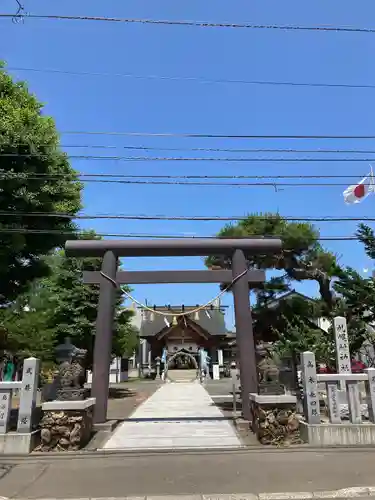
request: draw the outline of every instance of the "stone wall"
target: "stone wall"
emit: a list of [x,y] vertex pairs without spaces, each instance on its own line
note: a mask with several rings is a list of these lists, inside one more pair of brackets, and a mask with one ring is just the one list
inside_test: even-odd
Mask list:
[[81,410],[45,411],[40,423],[41,431],[41,445],[35,450],[44,452],[51,451],[75,451],[84,447],[89,441],[92,435],[93,421],[93,408],[91,407]]
[[300,425],[295,406],[287,405],[283,405],[278,407],[260,404],[251,400],[252,429],[261,444],[268,445],[288,445],[301,443],[300,433],[299,429]]

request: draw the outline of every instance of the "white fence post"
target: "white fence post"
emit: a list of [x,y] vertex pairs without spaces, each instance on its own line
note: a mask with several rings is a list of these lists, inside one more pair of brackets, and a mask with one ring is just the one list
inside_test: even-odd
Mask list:
[[326,384],[328,407],[330,423],[336,424],[340,424],[341,422],[340,405],[338,391],[338,381],[327,381]]
[[320,424],[320,408],[317,378],[315,355],[313,352],[306,351],[302,355],[302,377],[305,403],[304,408],[306,413],[305,418],[309,424]]
[[358,381],[347,381],[347,393],[348,401],[349,415],[351,423],[356,424],[361,424],[362,420],[361,414],[361,410],[359,392]]
[[366,389],[366,396],[368,407],[369,420],[373,423],[375,423],[375,368],[369,368],[364,372],[367,372],[368,378],[365,383]]
[[24,433],[31,433],[33,425],[32,419],[33,415],[33,411],[36,405],[40,361],[36,358],[31,357],[24,360],[22,379],[22,383],[19,409],[17,427],[17,432]]
[[10,421],[10,417],[12,406],[12,389],[1,389],[0,385],[0,434],[4,434],[8,432],[9,428]]

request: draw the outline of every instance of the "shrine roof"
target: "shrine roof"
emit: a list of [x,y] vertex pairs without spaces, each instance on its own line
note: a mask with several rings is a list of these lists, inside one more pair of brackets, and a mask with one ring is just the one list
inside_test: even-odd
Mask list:
[[299,297],[310,302],[315,302],[315,299],[311,297],[305,295],[295,290],[290,290],[292,291],[287,292],[280,296],[272,300],[267,303],[267,308],[272,309],[277,307],[281,301],[292,298],[297,297]]

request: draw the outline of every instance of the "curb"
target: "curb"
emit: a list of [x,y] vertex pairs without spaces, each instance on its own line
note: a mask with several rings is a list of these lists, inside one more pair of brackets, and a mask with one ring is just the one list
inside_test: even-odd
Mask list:
[[[142,496],[114,497],[79,498],[73,498],[68,500],[311,500],[322,499],[320,500],[331,499],[342,500],[350,498],[369,498],[375,495],[375,486],[370,487],[354,487],[328,491],[304,492],[286,492],[264,493],[254,494],[256,493],[232,494],[206,494],[184,495],[150,495]],[[8,497],[0,497],[0,500],[12,500]],[[32,500],[23,497],[21,500]],[[47,498],[50,500],[59,500],[57,499]]]
[[196,455],[238,454],[273,454],[306,453],[334,454],[341,453],[345,451],[353,453],[364,453],[375,454],[375,446],[357,446],[353,447],[343,446],[334,446],[325,448],[321,447],[314,447],[307,445],[300,445],[284,448],[249,445],[243,445],[242,447],[230,448],[206,448],[143,450],[109,450],[111,449],[82,450],[75,452],[33,452],[27,455],[1,454],[0,459],[2,464],[10,463],[12,464],[48,461],[70,460],[77,459],[100,459],[113,457],[117,457],[129,458],[158,456],[163,455],[167,456]]

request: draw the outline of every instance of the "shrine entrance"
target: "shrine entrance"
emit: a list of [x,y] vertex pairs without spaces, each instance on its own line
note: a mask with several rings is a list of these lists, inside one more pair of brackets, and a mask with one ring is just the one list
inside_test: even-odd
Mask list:
[[[265,281],[265,271],[251,268],[251,255],[277,254],[283,245],[280,239],[256,238],[252,239],[196,238],[187,239],[119,240],[68,240],[65,245],[65,252],[68,257],[103,257],[102,271],[89,271],[84,273],[84,284],[100,284],[100,291],[94,350],[93,375],[91,394],[96,400],[94,411],[94,423],[106,423],[109,385],[109,368],[111,360],[113,323],[116,297],[122,284],[179,283],[217,283],[226,285],[226,289],[232,291],[234,300],[236,331],[240,371],[241,395],[243,403],[249,400],[249,394],[258,391],[258,382],[251,314],[249,302],[249,285],[256,286]],[[118,258],[123,257],[141,257],[208,256],[224,256],[226,261],[231,263],[231,270],[149,271],[130,272],[126,271],[118,271]],[[250,404],[243,404],[243,417],[250,420]]]
[[179,382],[193,382],[199,379],[199,368],[198,363],[195,356],[184,349],[182,349],[172,355],[167,361],[164,370],[164,381]]
[[181,350],[173,354],[169,359],[166,364],[169,371],[174,369],[179,370],[189,370],[193,369],[198,370],[197,356],[193,355],[189,352],[182,348]]

